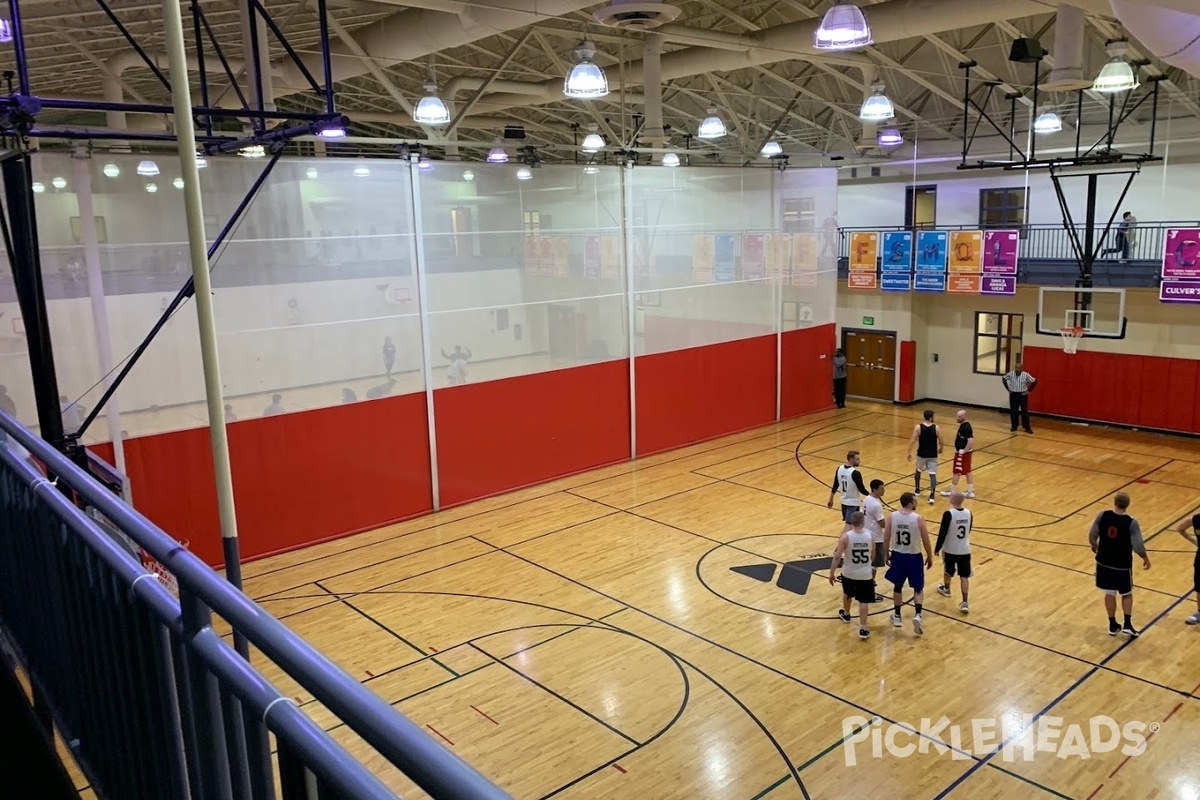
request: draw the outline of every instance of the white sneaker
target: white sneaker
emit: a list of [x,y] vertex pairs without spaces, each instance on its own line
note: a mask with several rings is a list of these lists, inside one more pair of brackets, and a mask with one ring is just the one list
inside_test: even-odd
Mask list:
[[937,588],[938,593],[943,596],[948,597],[952,595],[951,591],[949,587],[945,585],[938,585]]
[[969,499],[973,499],[977,496],[973,490],[969,490],[964,494],[965,498]]
[[901,616],[897,614],[893,614],[890,618],[891,623],[896,627],[902,627],[902,620]]
[[962,613],[969,613],[969,609],[968,602],[964,600],[964,601],[960,603],[959,608]]
[[1186,624],[1193,625],[1200,624],[1200,611],[1198,611],[1190,616],[1185,620]]
[[928,504],[932,505],[933,504],[935,503],[935,498],[933,494],[930,494],[928,498]]
[[943,497],[949,497],[951,493],[950,490],[944,490],[939,494]]
[[919,613],[913,617],[913,624],[914,630],[917,635],[923,635],[923,624],[922,617]]

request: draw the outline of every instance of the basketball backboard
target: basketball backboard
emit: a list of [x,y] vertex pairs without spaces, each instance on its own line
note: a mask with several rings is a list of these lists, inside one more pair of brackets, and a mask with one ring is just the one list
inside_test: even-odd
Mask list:
[[1113,288],[1040,287],[1037,323],[1037,333],[1045,335],[1057,336],[1062,328],[1083,328],[1085,337],[1119,339],[1124,338],[1126,326],[1125,305],[1125,288]]

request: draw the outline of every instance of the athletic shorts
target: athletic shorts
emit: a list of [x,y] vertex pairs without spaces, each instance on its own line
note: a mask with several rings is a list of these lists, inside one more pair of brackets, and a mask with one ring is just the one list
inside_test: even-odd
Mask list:
[[1118,569],[1096,564],[1096,587],[1107,594],[1111,594],[1124,596],[1132,593],[1132,569]]
[[947,553],[943,553],[944,574],[953,577],[957,575],[963,578],[968,578],[972,577],[971,557],[970,554],[960,555]]
[[972,473],[972,452],[956,452],[953,463],[953,475],[967,475]]
[[922,592],[925,584],[924,559],[921,554],[906,553],[893,551],[891,555],[891,564],[885,576],[886,580],[895,586],[896,591],[900,591],[906,583],[916,592]]
[[843,575],[842,582],[843,594],[848,597],[861,603],[871,603],[875,602],[876,591],[874,582],[870,580],[860,580],[845,578]]
[[1198,593],[1200,593],[1200,553],[1199,551],[1194,563],[1194,579],[1193,577],[1194,585],[1193,590]]
[[841,512],[843,520],[846,524],[851,524],[851,515],[856,512],[861,511],[861,507],[857,506],[841,505]]
[[872,567],[878,569],[886,566],[886,554],[882,541],[873,542],[873,550]]
[[917,472],[927,472],[931,474],[936,474],[937,470],[937,457],[931,457],[929,458],[918,456],[915,461],[915,467]]

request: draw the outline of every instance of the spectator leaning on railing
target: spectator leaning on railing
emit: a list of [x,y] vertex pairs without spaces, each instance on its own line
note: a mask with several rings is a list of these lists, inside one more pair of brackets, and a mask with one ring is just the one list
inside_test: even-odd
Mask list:
[[1123,213],[1122,221],[1118,226],[1115,236],[1115,246],[1104,250],[1101,256],[1106,256],[1112,253],[1121,253],[1121,261],[1129,261],[1135,240],[1135,233],[1137,220],[1132,213],[1127,211]]

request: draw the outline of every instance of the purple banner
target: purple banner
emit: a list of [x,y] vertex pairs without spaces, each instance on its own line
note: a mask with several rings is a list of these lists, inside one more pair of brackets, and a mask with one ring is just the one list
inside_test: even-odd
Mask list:
[[1015,276],[1017,272],[1017,267],[1019,231],[1013,230],[989,230],[984,233],[984,247],[983,270],[984,274],[994,274]]
[[1162,273],[1164,279],[1200,279],[1200,229],[1172,229],[1166,231]]
[[1200,303],[1200,282],[1176,281],[1163,281],[1160,286],[1160,301],[1176,303]]
[[1016,289],[1016,278],[1008,276],[998,276],[986,274],[982,277],[980,293],[984,295],[1015,295]]

